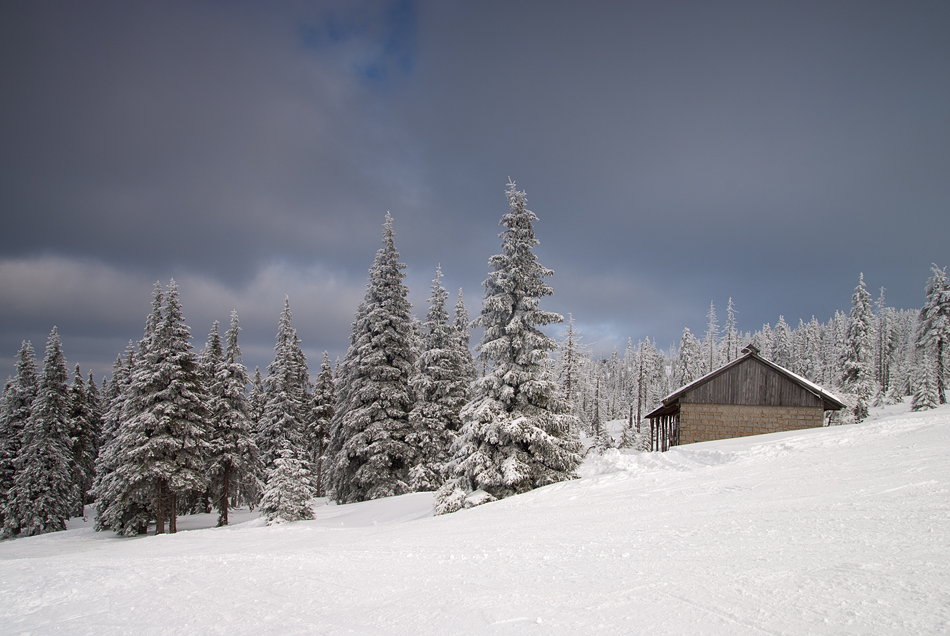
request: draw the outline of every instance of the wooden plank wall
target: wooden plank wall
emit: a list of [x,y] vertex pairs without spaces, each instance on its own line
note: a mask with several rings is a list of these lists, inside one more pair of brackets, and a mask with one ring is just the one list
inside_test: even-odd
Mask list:
[[775,406],[802,406],[813,407],[822,405],[821,399],[770,367],[753,358],[749,358],[717,376],[685,393],[680,399],[682,403]]

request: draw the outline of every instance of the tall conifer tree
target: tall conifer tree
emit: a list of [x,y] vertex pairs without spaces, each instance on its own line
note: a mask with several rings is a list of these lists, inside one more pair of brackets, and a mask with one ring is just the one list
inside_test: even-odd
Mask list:
[[791,370],[792,362],[792,335],[791,330],[784,319],[784,316],[780,316],[777,324],[772,332],[772,338],[771,361],[784,368]]
[[[241,362],[241,352],[238,342],[240,328],[237,313],[232,310],[230,327],[225,336],[226,350],[222,354],[213,373],[209,390],[211,397],[211,421],[212,427],[209,462],[214,502],[219,514],[218,526],[228,526],[228,513],[231,497],[239,493],[246,500],[255,502],[260,490],[257,485],[261,475],[259,452],[254,442],[251,422],[249,414],[250,407],[245,390],[249,380],[246,369]],[[220,351],[220,343],[215,347]]]
[[814,315],[805,327],[805,347],[804,354],[806,359],[803,366],[805,377],[811,381],[821,383],[822,367],[822,346],[823,338],[822,329]]
[[47,341],[44,363],[31,413],[23,432],[23,443],[15,462],[16,474],[13,485],[8,494],[4,531],[5,535],[25,534],[29,536],[52,531],[64,530],[74,504],[76,489],[71,469],[72,455],[70,435],[69,402],[66,364],[57,330],[54,326]]
[[574,326],[573,316],[569,314],[567,329],[563,335],[563,339],[559,347],[558,356],[557,373],[561,391],[564,398],[571,403],[573,412],[577,413],[577,405],[580,401],[582,372],[585,359],[580,342],[581,338]]
[[862,273],[852,298],[852,309],[847,322],[847,336],[842,363],[842,381],[846,390],[855,396],[854,418],[859,422],[867,417],[870,400],[873,394],[874,319],[871,307],[871,297],[866,289]]
[[[104,440],[97,463],[94,489],[97,511],[96,530],[108,529],[125,536],[144,533],[147,529],[153,506],[153,486],[147,475],[143,475],[137,463],[130,460],[131,452],[147,441],[148,428],[131,425],[146,415],[146,385],[152,372],[145,366],[149,350],[155,346],[156,331],[163,318],[164,291],[160,282],[156,281],[153,287],[151,310],[147,317],[143,337],[138,343],[129,342],[124,358],[116,361],[112,381],[114,394],[105,418],[104,427]],[[164,520],[160,527],[164,533]]]
[[268,374],[264,382],[264,401],[262,413],[256,431],[256,443],[260,452],[261,462],[265,470],[272,469],[281,449],[289,449],[297,458],[304,458],[306,454],[305,428],[309,415],[308,393],[309,377],[305,357],[302,351],[296,329],[292,326],[292,315],[289,305],[289,298],[285,298],[285,305],[280,317],[275,346],[275,359],[267,368]]
[[326,485],[325,470],[327,447],[336,404],[336,394],[332,369],[327,352],[325,350],[320,370],[313,387],[310,435],[310,448],[311,452],[310,461],[313,467],[315,496],[321,497],[325,495]]
[[692,334],[688,328],[684,328],[679,349],[678,363],[676,369],[676,377],[680,386],[685,385],[699,378],[701,374],[702,364],[701,360],[702,356],[701,345],[697,338]]
[[467,399],[469,382],[466,377],[465,360],[460,344],[461,335],[450,322],[445,305],[448,295],[441,283],[441,269],[437,268],[428,301],[430,305],[423,328],[422,351],[418,364],[418,370],[411,382],[417,402],[410,415],[412,431],[406,439],[416,451],[416,463],[410,472],[411,488],[418,491],[438,489],[443,483],[445,465],[449,458],[452,444],[460,427],[460,412]]
[[[104,396],[95,382],[93,373],[90,369],[88,373],[86,386],[87,398],[87,402],[93,422],[93,429],[97,435],[95,442],[96,453],[97,459],[103,440],[103,402]],[[107,385],[103,384],[103,389],[107,389]],[[93,468],[93,475],[95,472],[95,465]]]
[[563,321],[560,315],[538,309],[540,299],[554,292],[543,280],[554,273],[539,264],[532,249],[538,244],[532,227],[537,217],[526,208],[526,196],[510,181],[506,193],[510,210],[502,218],[502,252],[489,260],[492,270],[484,283],[485,292],[481,314],[475,324],[484,328],[483,338],[478,348],[479,355],[489,366],[486,375],[474,383],[472,401],[462,410],[462,426],[452,460],[452,478],[439,491],[436,508],[440,512],[450,512],[465,505],[466,497],[478,489],[488,494],[480,500],[505,497],[573,477],[580,462],[580,443],[576,437],[576,418],[570,414],[550,371],[550,355],[557,347],[555,341],[541,331],[538,327]]
[[23,341],[16,357],[16,375],[6,384],[0,405],[0,522],[2,524],[9,492],[13,485],[16,473],[16,459],[22,447],[24,431],[31,415],[38,388],[38,382],[34,349],[29,341]]
[[911,411],[917,411],[926,410],[936,408],[939,404],[935,367],[931,359],[930,353],[926,352],[922,357],[919,364],[916,380],[917,384],[913,397]]
[[724,335],[725,354],[725,358],[724,362],[728,363],[737,358],[739,354],[739,335],[736,328],[736,322],[734,305],[731,297],[729,297],[727,307],[727,314],[726,331]]
[[399,255],[395,247],[391,216],[387,212],[383,234],[383,246],[377,253],[369,275],[366,295],[358,310],[348,351],[340,368],[337,408],[333,421],[330,444],[330,480],[336,501],[343,503],[360,501],[404,493],[410,490],[409,472],[416,460],[416,453],[407,439],[411,431],[409,415],[415,403],[410,381],[415,369],[414,338],[410,304],[407,298],[408,288],[403,284],[405,264],[398,262]]
[[[135,439],[128,434],[127,423],[131,413],[131,380],[133,371],[137,363],[134,343],[129,341],[124,360],[120,355],[113,365],[113,373],[108,392],[108,405],[104,414],[102,440],[96,463],[95,476],[92,494],[96,504],[96,530],[111,530],[126,537],[147,530],[150,492],[145,488],[134,467],[125,460]],[[161,296],[161,285],[156,287],[156,295]],[[160,299],[156,310],[161,312]]]
[[918,336],[917,341],[919,346],[929,349],[934,368],[933,372],[939,404],[946,404],[946,379],[945,356],[947,346],[950,345],[950,288],[945,269],[940,269],[933,263],[931,276],[926,285],[926,302],[920,311]]
[[170,532],[177,531],[177,501],[183,495],[202,492],[206,486],[210,430],[207,407],[208,399],[190,342],[190,332],[183,319],[177,285],[173,278],[167,287],[160,321],[146,343],[130,382],[134,412],[125,424],[123,433],[129,437],[128,452],[125,462],[135,484],[150,493],[151,510],[156,522],[156,533],[164,533],[167,518]]
[[88,501],[87,494],[92,486],[95,474],[95,463],[98,453],[98,441],[101,434],[97,417],[78,364],[74,372],[74,379],[69,389],[69,417],[72,458],[71,463],[77,498],[76,503],[76,511],[79,516],[84,516],[84,506]]
[[704,370],[707,374],[719,367],[717,345],[719,334],[719,326],[714,304],[711,300],[709,311],[707,315],[708,322],[704,345],[705,350],[704,355]]
[[12,428],[13,398],[15,383],[14,378],[7,378],[0,401],[0,528],[2,528],[7,495],[12,484],[15,473],[14,461],[20,445],[20,433]]

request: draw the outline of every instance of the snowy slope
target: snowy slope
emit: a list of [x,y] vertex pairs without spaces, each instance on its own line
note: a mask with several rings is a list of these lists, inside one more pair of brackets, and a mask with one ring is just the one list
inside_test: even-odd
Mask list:
[[587,461],[584,478],[452,515],[431,518],[431,495],[419,494],[350,506],[321,506],[315,521],[266,528],[257,520],[230,527],[135,539],[120,539],[83,529],[0,543],[0,633],[5,634],[596,634],[928,634],[950,632],[950,408],[923,413],[891,415],[863,424],[690,445],[661,454],[613,454]]

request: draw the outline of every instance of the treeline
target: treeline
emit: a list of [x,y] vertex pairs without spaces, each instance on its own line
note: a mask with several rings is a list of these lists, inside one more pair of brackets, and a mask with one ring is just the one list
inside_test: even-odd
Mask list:
[[[834,422],[856,422],[867,417],[868,407],[897,403],[910,396],[914,410],[929,409],[946,402],[946,351],[950,336],[950,291],[945,270],[932,265],[932,274],[925,286],[925,304],[921,310],[901,310],[887,306],[883,287],[875,303],[867,290],[862,275],[852,297],[852,308],[848,314],[839,311],[824,324],[813,318],[792,328],[781,315],[775,325],[766,324],[756,332],[740,332],[736,325],[736,310],[729,298],[724,325],[719,322],[714,305],[710,305],[706,332],[698,337],[685,328],[679,345],[660,351],[648,338],[634,345],[630,340],[622,353],[615,350],[608,356],[595,356],[583,345],[581,335],[570,320],[560,344],[555,370],[566,397],[574,404],[574,413],[601,446],[614,444],[602,426],[607,421],[625,419],[630,430],[638,433],[644,415],[659,405],[662,398],[680,387],[739,357],[742,349],[752,343],[764,357],[817,384],[835,392],[850,407],[848,412],[835,415]],[[621,445],[635,445],[634,436],[626,433]]]

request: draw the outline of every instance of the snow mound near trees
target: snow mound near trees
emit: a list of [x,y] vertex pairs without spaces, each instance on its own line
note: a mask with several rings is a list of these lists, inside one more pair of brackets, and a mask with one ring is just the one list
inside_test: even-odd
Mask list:
[[81,529],[0,543],[0,633],[367,634],[763,634],[937,634],[950,628],[950,406],[922,413],[872,412],[878,419],[861,424],[695,444],[652,455],[613,451],[587,459],[582,478],[433,519],[431,492],[342,506],[318,505],[313,520],[267,528],[254,519],[236,526],[129,540]]

